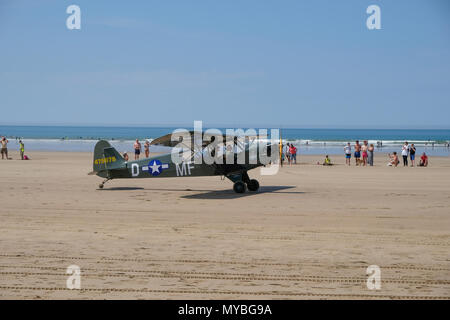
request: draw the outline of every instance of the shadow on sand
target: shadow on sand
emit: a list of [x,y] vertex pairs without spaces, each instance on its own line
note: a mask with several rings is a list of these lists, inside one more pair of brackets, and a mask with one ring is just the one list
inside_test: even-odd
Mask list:
[[125,191],[140,190],[144,190],[144,188],[142,187],[109,187],[111,188],[98,189],[96,190],[107,191]]
[[235,193],[232,189],[218,190],[197,189],[183,188],[154,188],[132,187],[113,187],[102,189],[96,189],[103,191],[122,191],[145,190],[161,191],[178,192],[184,192],[188,191],[193,192],[200,192],[195,194],[181,196],[181,198],[190,199],[233,199],[238,198],[258,195],[266,193],[296,194],[303,194],[306,192],[292,191],[288,190],[296,187],[292,186],[261,186],[257,192],[252,192],[247,190],[246,192],[241,194]]
[[[232,199],[251,196],[258,195],[266,193],[271,193],[294,194],[302,194],[305,192],[291,191],[282,191],[295,188],[294,186],[261,186],[257,192],[252,192],[247,190],[246,192],[241,194],[237,193],[230,189],[225,190],[221,190],[209,191],[201,193],[190,195],[181,196],[181,198],[190,199]],[[195,189],[191,191],[196,191]]]

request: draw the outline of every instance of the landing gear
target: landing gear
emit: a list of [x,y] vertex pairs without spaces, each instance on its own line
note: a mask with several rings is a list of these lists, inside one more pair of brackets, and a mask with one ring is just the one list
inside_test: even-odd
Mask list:
[[247,182],[247,186],[250,191],[257,191],[259,188],[259,183],[256,179],[252,179]]
[[227,176],[230,180],[234,182],[233,189],[236,193],[244,193],[247,189],[254,192],[258,190],[259,188],[259,182],[255,179],[250,179],[247,172],[243,172],[238,174]]
[[110,178],[106,178],[104,181],[101,181],[103,182],[99,184],[99,188],[102,189],[103,189],[104,185],[107,181],[112,180]]
[[246,190],[246,185],[245,183],[241,181],[236,181],[238,182],[235,182],[233,186],[233,190],[237,193],[244,193]]

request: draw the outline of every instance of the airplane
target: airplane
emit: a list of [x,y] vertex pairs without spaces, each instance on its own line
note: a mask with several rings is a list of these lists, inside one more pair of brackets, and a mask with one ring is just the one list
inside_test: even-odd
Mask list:
[[[172,133],[153,140],[150,144],[169,147],[181,147],[185,150],[189,147],[191,156],[182,158],[181,163],[173,163],[172,158],[172,152],[132,161],[126,161],[120,153],[105,140],[98,141],[94,148],[93,170],[89,175],[96,175],[105,179],[98,185],[101,190],[107,181],[114,179],[133,178],[156,178],[210,176],[224,176],[233,182],[233,190],[237,193],[243,193],[247,190],[255,192],[259,189],[259,182],[255,179],[250,179],[248,171],[261,166],[265,166],[257,152],[252,148],[259,148],[259,139],[255,136],[251,137],[247,136],[245,142],[234,137],[230,145],[234,145],[232,161],[226,161],[226,152],[224,144],[219,144],[223,151],[223,164],[218,163],[206,164],[202,157],[201,164],[196,164],[193,158],[199,155],[199,151],[194,151],[194,131],[189,131],[190,144],[184,143],[185,136],[176,141],[172,141]],[[212,147],[208,146],[215,140],[215,136],[202,133],[203,139],[201,143],[201,153],[209,152],[213,158],[219,146]],[[272,150],[278,151],[279,147],[278,143],[274,144],[263,142],[268,157],[271,157]],[[244,152],[245,158],[244,164],[240,164],[237,160],[240,152]],[[230,136],[223,135],[224,143],[229,140]]]

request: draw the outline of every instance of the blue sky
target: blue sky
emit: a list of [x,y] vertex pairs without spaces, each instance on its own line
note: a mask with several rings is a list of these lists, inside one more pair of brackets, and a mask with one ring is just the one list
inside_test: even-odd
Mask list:
[[[387,0],[229,1],[85,1],[45,0],[41,1],[1,0],[0,5],[0,124],[150,125],[186,125],[202,119],[209,126],[253,126],[343,128],[450,128],[450,0]],[[67,30],[66,25],[66,7],[75,3],[81,7],[81,30]],[[381,30],[368,30],[366,26],[366,7],[375,3],[381,7]]]

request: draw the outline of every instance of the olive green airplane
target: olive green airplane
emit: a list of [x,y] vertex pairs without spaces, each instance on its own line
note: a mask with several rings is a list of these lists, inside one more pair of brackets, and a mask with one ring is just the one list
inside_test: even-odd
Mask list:
[[[248,139],[244,142],[234,137],[234,142],[231,142],[234,146],[231,161],[225,159],[226,153],[223,154],[223,164],[217,163],[208,164],[202,159],[201,164],[196,164],[194,160],[195,153],[192,147],[194,140],[194,132],[190,131],[191,142],[188,147],[191,151],[191,158],[187,158],[179,163],[172,162],[172,153],[163,154],[147,158],[131,161],[126,161],[122,155],[105,140],[98,141],[94,148],[93,171],[88,174],[104,178],[104,182],[100,183],[99,188],[102,189],[107,181],[114,179],[131,178],[156,178],[208,176],[223,176],[234,182],[233,189],[236,193],[243,193],[247,190],[256,192],[259,188],[259,182],[255,179],[250,179],[247,172],[252,169],[266,165],[261,160],[259,153],[255,152],[255,148],[259,148],[258,140],[255,135],[251,144]],[[180,142],[183,142],[184,138],[180,139],[176,142],[172,141],[172,134],[168,134],[152,141],[151,145],[165,146],[172,147],[180,146]],[[208,151],[213,157],[217,148],[208,148],[215,138],[212,134],[207,141],[202,141],[201,149],[203,154]],[[266,142],[263,143],[267,157],[271,157],[272,150],[279,151],[279,143],[273,144]],[[244,164],[239,164],[243,161],[237,161],[240,152],[244,152],[245,158]],[[229,136],[223,135],[224,143]],[[203,134],[204,139],[209,137]],[[253,154],[253,161],[250,160]]]

